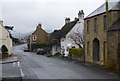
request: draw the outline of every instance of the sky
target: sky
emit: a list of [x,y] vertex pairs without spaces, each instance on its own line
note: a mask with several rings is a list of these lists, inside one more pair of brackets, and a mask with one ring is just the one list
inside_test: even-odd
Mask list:
[[26,33],[35,30],[38,23],[40,23],[42,24],[42,28],[46,30],[52,30],[52,31],[56,29],[60,29],[65,23],[65,19],[66,17],[70,17],[71,21],[74,20],[75,17],[78,17],[78,14],[79,10],[83,10],[85,14],[85,18],[88,15],[97,8],[105,2],[105,0],[0,0],[0,20],[3,20],[4,24],[4,25],[13,26],[14,26],[14,32],[21,33]]

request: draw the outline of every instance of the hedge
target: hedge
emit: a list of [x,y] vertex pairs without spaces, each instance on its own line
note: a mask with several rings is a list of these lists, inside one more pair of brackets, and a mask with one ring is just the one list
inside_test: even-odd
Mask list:
[[78,58],[79,59],[83,56],[84,52],[84,49],[82,48],[71,48],[69,49],[69,53],[68,57],[72,59]]

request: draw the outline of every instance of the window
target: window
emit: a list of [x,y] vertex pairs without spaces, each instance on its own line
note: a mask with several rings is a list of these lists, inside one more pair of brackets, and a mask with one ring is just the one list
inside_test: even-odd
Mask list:
[[94,30],[96,33],[97,29],[97,18],[95,18],[94,21]]
[[89,33],[89,20],[87,20],[87,33]]
[[104,30],[108,29],[107,28],[107,18],[105,14],[103,17],[103,18]]
[[36,35],[33,35],[33,41],[36,41],[37,37]]
[[89,54],[89,42],[87,42],[87,54]]

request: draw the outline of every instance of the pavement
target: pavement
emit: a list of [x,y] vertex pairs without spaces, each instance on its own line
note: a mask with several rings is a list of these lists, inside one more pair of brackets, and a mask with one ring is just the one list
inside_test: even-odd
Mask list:
[[21,72],[20,62],[18,56],[14,55],[13,56],[6,58],[5,58],[0,61],[0,65],[2,66],[2,81],[22,81],[22,77]]
[[12,63],[13,62],[18,62],[19,60],[18,56],[13,55],[13,56],[2,59],[0,59],[0,64]]

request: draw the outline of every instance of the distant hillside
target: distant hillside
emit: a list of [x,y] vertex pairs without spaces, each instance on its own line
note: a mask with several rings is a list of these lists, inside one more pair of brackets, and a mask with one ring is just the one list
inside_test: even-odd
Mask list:
[[46,29],[44,30],[48,33],[52,33],[54,31],[50,29]]
[[[33,34],[31,33],[35,31],[29,31],[31,32],[23,33],[12,32],[12,36],[16,38],[23,38],[30,35],[31,34]],[[48,29],[46,29],[44,30],[48,33],[52,33],[52,30]]]

